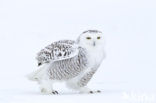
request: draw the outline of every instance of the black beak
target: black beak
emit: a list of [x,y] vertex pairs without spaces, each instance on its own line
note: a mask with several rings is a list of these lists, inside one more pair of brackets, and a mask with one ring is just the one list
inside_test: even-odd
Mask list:
[[93,45],[94,47],[96,44],[94,40]]

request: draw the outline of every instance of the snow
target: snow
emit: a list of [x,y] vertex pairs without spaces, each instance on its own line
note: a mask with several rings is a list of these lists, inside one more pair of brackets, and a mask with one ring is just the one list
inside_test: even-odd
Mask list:
[[[156,25],[156,6],[155,8],[156,1],[152,0],[79,0],[68,0],[64,1],[58,0],[0,0],[0,48],[1,46],[0,59],[1,69],[0,76],[0,103],[44,103],[87,103],[85,102],[93,103],[97,102],[105,103],[156,103],[156,51],[156,29],[155,31]],[[81,32],[88,29],[97,29],[104,32],[106,40],[106,50],[107,56],[92,80],[89,84],[90,88],[103,90],[101,94],[79,94],[65,88],[64,84],[56,84],[55,88],[60,92],[60,95],[44,95],[40,93],[37,83],[29,81],[25,76],[37,68],[37,64],[35,60],[36,53],[42,48],[46,46],[50,43],[62,39],[70,39],[75,40]]]

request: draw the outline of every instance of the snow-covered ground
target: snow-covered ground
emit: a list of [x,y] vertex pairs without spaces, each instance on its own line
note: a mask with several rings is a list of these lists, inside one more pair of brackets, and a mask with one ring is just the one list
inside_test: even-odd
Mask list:
[[[0,103],[88,103],[86,102],[93,103],[98,102],[105,103],[156,103],[156,5],[156,0],[63,0],[0,0],[0,73]],[[81,32],[88,29],[97,29],[103,31],[106,39],[106,49],[107,57],[103,62],[96,74],[89,84],[90,87],[94,89],[99,89],[103,91],[99,94],[78,94],[72,90],[67,90],[63,84],[56,84],[56,89],[58,89],[61,95],[44,95],[40,93],[37,83],[33,82],[27,80],[26,75],[37,69],[35,58],[36,53],[42,48],[52,42],[62,39],[76,39]]]

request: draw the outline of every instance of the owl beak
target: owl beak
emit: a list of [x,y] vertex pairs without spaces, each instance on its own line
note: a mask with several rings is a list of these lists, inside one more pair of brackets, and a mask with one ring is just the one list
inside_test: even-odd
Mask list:
[[94,47],[96,44],[94,40],[93,45]]

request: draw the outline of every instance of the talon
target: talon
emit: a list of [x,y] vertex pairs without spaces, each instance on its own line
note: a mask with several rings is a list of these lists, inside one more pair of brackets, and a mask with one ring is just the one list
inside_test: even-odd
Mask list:
[[93,92],[94,91],[90,91],[91,95]]
[[55,91],[56,94],[59,94],[58,91]]
[[96,91],[99,93],[101,93],[101,91],[99,90]]
[[58,94],[58,91],[53,91],[52,94]]
[[55,94],[55,92],[53,92],[51,93]]

